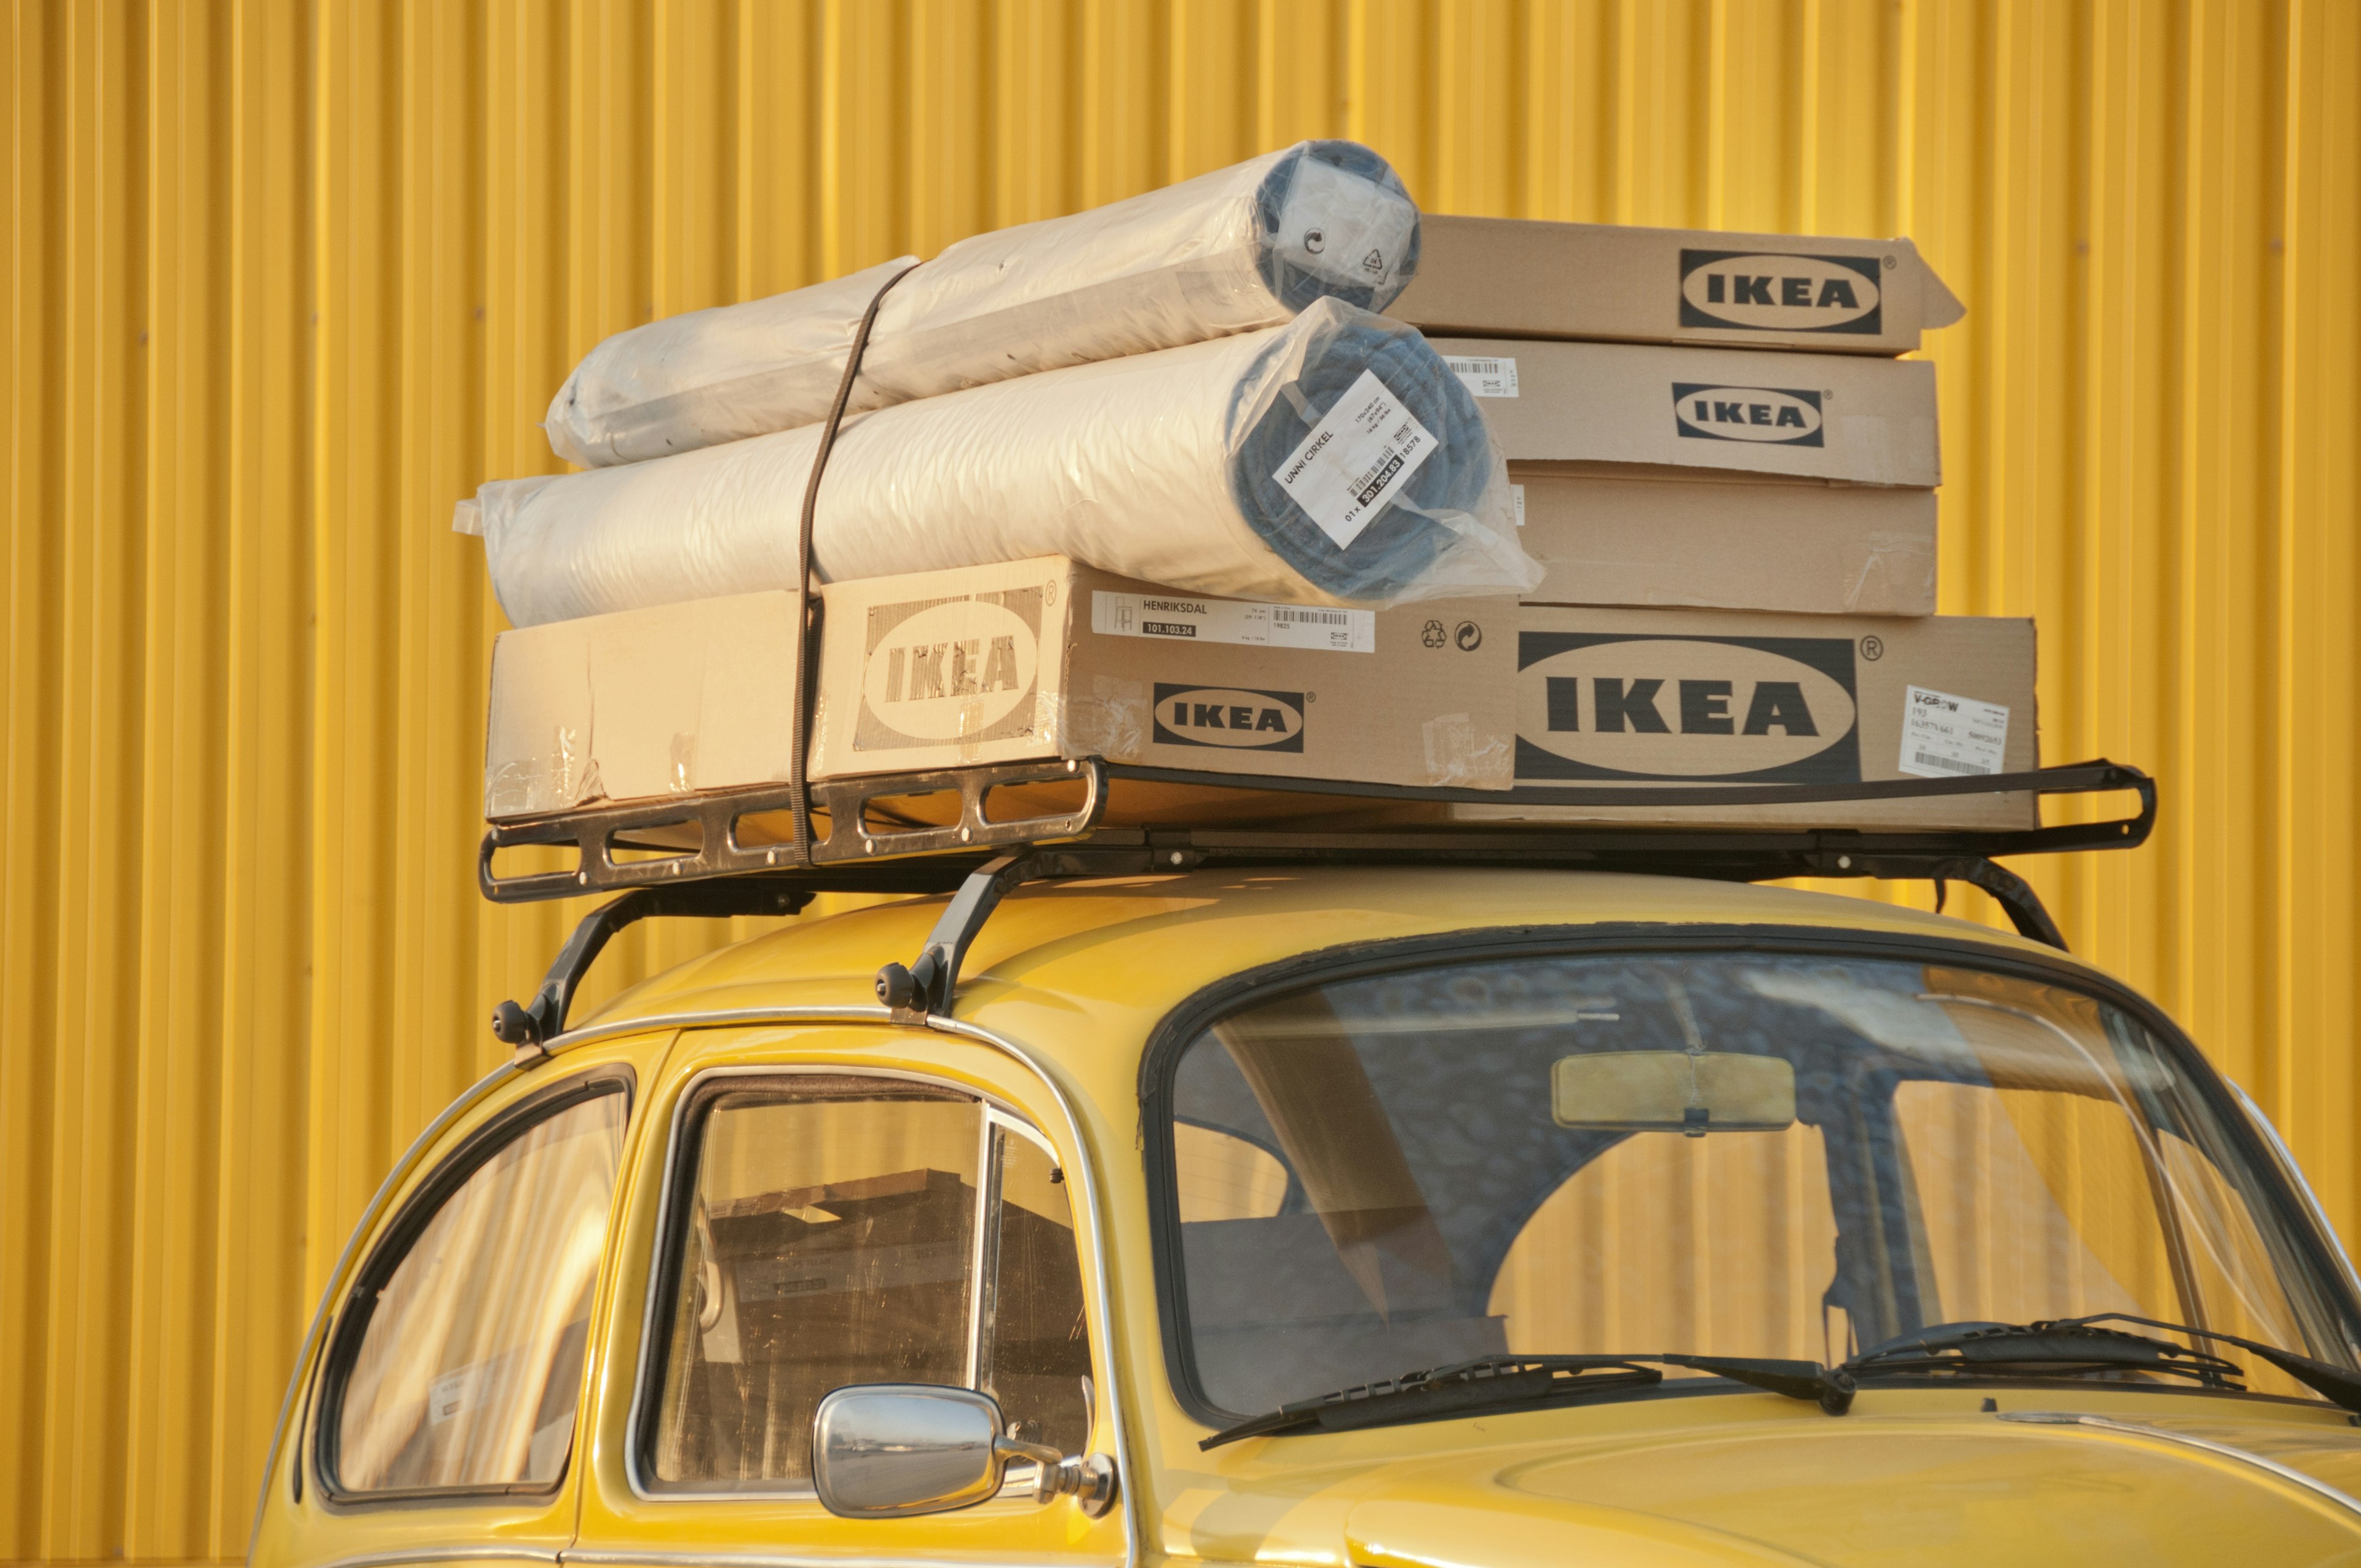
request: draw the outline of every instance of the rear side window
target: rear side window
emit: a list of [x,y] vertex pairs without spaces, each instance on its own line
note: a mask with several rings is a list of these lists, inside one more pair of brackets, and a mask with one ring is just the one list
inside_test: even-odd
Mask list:
[[627,1082],[610,1077],[580,1081],[535,1099],[462,1147],[401,1215],[360,1275],[339,1330],[322,1409],[320,1469],[331,1492],[347,1497],[544,1490],[561,1480],[570,1451],[594,1285],[603,1250],[628,1113]]

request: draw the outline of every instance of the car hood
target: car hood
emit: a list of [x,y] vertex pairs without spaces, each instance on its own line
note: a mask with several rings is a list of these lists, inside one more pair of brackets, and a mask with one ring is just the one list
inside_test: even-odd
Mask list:
[[1523,1449],[1390,1467],[1345,1515],[1350,1560],[1367,1568],[1565,1568],[1565,1564],[1951,1565],[2271,1563],[2279,1568],[2361,1563],[2361,1431],[2312,1420],[2103,1418],[2015,1414],[1868,1417],[1663,1432],[1615,1443]]

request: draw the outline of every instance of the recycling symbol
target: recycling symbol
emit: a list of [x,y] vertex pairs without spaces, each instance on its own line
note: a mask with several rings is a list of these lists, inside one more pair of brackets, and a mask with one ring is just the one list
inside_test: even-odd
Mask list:
[[1315,228],[1307,231],[1304,236],[1303,242],[1305,249],[1312,254],[1319,254],[1323,250],[1325,242],[1324,231]]
[[1447,639],[1447,633],[1444,623],[1438,620],[1431,620],[1424,623],[1422,632],[1422,641],[1424,646],[1432,649],[1444,647]]
[[1376,276],[1381,276],[1385,269],[1380,251],[1373,248],[1364,258],[1361,265],[1363,270]]

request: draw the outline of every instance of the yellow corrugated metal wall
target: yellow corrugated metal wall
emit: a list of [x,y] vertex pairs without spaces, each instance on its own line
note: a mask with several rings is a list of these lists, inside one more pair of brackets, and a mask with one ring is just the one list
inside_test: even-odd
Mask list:
[[[480,478],[553,467],[534,422],[576,355],[649,316],[783,290],[975,232],[1119,197],[1306,136],[1355,136],[1384,151],[1433,211],[1915,236],[1971,313],[1934,342],[1945,409],[1944,606],[2041,617],[2045,755],[2137,760],[2165,780],[2166,826],[2148,850],[2034,871],[2075,944],[2171,1007],[2279,1118],[2347,1234],[2361,1214],[2354,1061],[2356,378],[2361,345],[2361,6],[2321,0],[651,0],[647,3],[13,0],[5,38],[7,579],[0,880],[0,1562],[236,1558],[287,1359],[354,1213],[412,1132],[495,1058],[487,1009],[533,982],[575,910],[492,911],[472,888],[483,672],[498,614],[448,508]],[[612,978],[677,959],[722,935],[679,923],[625,939]]]

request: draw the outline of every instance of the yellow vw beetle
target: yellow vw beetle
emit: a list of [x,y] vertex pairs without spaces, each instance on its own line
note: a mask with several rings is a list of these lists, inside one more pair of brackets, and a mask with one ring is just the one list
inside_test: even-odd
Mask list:
[[955,999],[880,962],[919,951],[945,902],[919,897],[803,923],[685,965],[544,1039],[462,1097],[392,1173],[335,1276],[291,1387],[252,1547],[255,1568],[557,1562],[625,1568],[1241,1563],[1372,1568],[1559,1568],[1598,1564],[2361,1563],[2361,1288],[2269,1125],[2148,1003],[2048,947],[1943,917],[1795,890],[1594,872],[1326,867],[1071,879],[1015,891],[974,936]]

